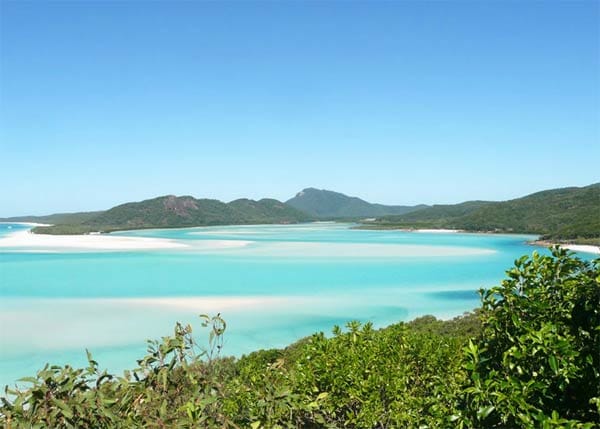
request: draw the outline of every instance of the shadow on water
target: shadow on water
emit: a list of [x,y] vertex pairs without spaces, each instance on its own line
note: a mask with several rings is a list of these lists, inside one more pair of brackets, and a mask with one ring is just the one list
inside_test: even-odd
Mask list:
[[447,300],[472,300],[479,299],[479,295],[478,291],[472,290],[455,290],[451,291],[441,291],[428,293],[427,295],[431,297],[436,299]]

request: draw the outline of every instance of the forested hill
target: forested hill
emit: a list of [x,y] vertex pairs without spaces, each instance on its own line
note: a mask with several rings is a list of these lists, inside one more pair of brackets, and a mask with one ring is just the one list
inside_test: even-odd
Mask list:
[[91,219],[103,213],[103,211],[93,211],[89,212],[60,213],[38,216],[21,216],[5,218],[0,219],[1,222],[24,222],[50,224],[74,224],[83,222]]
[[407,214],[396,216],[383,216],[370,225],[376,227],[439,228],[451,228],[478,231],[511,232],[540,234],[550,239],[600,239],[600,183],[582,187],[572,187],[542,191],[524,197],[502,202],[471,201],[455,205],[437,205]]
[[190,196],[178,196],[169,195],[143,201],[123,204],[102,212],[78,222],[59,222],[49,227],[38,227],[33,230],[37,233],[58,234],[78,234],[96,231],[107,232],[111,231],[148,228],[169,228],[235,224],[290,223],[304,222],[311,220],[309,216],[292,207],[273,199],[262,199],[258,201],[246,199],[241,199],[226,203],[212,199],[197,199]]
[[476,231],[527,233],[538,234],[549,240],[564,240],[595,244],[600,243],[600,183],[582,187],[572,187],[542,191],[524,197],[502,202],[484,201],[469,201],[453,205],[386,206],[379,204],[372,204],[358,198],[331,191],[307,188],[285,203],[272,199],[251,200],[240,199],[227,203],[212,199],[199,199],[189,196],[178,197],[171,195],[142,201],[123,204],[105,211],[57,214],[46,216],[28,216],[0,219],[0,221],[52,223],[52,227],[36,227],[33,232],[53,234],[77,234],[99,231],[106,232],[120,230],[148,228],[168,228],[236,224],[294,223],[320,219],[342,219],[377,218],[371,222],[365,222],[364,228],[386,229],[391,228],[448,228]]
[[344,194],[332,191],[312,188],[306,188],[285,203],[294,207],[308,214],[317,218],[324,219],[370,217],[375,217],[387,215],[397,215],[428,207],[424,205],[410,206],[391,206],[379,204],[373,204],[356,197],[351,197]]

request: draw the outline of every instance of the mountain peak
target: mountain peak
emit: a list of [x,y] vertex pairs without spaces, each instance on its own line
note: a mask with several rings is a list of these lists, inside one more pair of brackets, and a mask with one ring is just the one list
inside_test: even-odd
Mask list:
[[403,214],[423,207],[421,206],[389,206],[378,204],[372,204],[357,197],[348,196],[342,193],[329,190],[308,187],[299,192],[291,199],[285,203],[295,208],[318,218],[346,218],[375,217],[390,214]]

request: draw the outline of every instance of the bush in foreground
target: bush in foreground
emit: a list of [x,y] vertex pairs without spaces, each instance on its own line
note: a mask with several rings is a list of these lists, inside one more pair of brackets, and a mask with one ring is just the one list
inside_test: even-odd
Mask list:
[[494,427],[530,427],[575,426],[580,422],[599,422],[600,390],[600,260],[590,263],[572,257],[563,249],[554,249],[552,256],[541,256],[535,253],[532,258],[523,257],[515,262],[515,267],[507,272],[508,277],[500,286],[481,292],[483,329],[479,339],[465,347],[465,367],[469,373],[469,386],[461,392],[467,426]]

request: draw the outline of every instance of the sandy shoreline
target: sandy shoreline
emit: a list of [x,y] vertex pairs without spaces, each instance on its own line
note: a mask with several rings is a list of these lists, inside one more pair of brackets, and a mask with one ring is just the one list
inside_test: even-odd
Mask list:
[[529,242],[529,244],[536,246],[549,247],[557,245],[565,249],[571,250],[577,252],[589,253],[594,254],[600,255],[600,246],[590,245],[567,244],[563,243],[557,243],[549,241],[541,240]]
[[560,245],[565,248],[573,251],[580,252],[596,254],[600,255],[600,248],[599,246],[587,245],[583,245],[570,244],[566,245]]
[[34,227],[41,226],[52,226],[52,224],[47,224],[31,222],[0,222],[0,224],[13,224],[30,226]]
[[411,232],[424,233],[438,233],[442,234],[451,233],[456,233],[463,232],[462,230],[450,229],[417,229],[415,230],[411,230]]
[[65,235],[33,234],[30,230],[18,230],[0,238],[0,249],[7,248],[27,252],[55,252],[76,250],[81,251],[95,250],[106,251],[177,249],[188,249],[198,251],[214,251],[241,248],[254,242],[245,240],[191,240],[187,242],[164,238],[145,237],[103,234]]
[[35,234],[26,229],[25,231],[17,231],[0,238],[0,248],[37,249],[72,249],[95,250],[132,250],[155,249],[166,249],[183,248],[190,247],[185,244],[173,240],[158,238],[134,237],[103,235],[57,235]]

